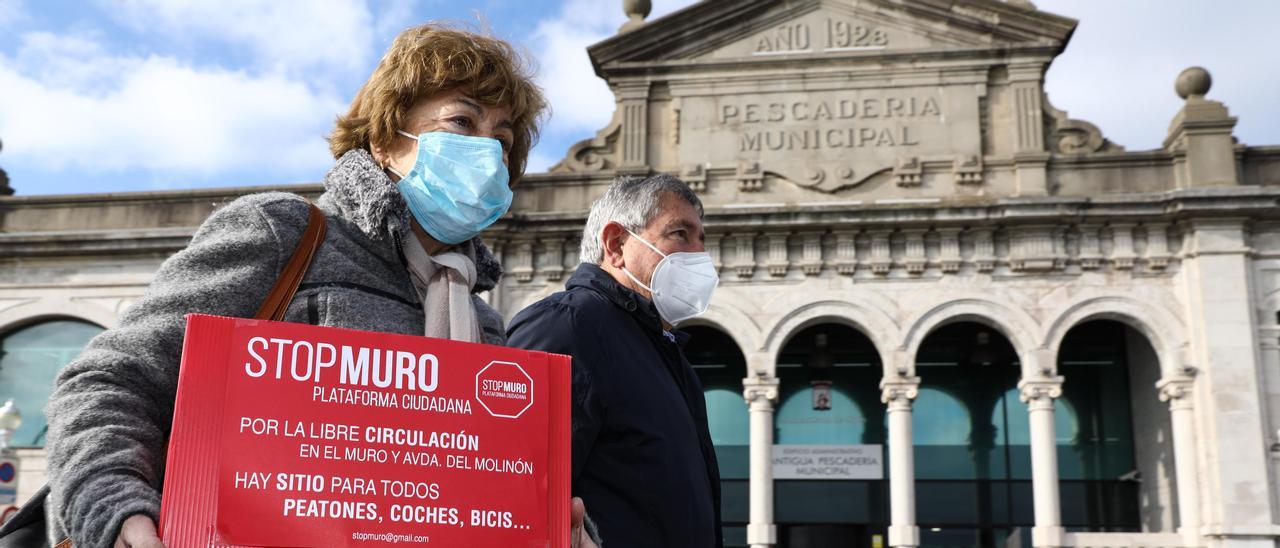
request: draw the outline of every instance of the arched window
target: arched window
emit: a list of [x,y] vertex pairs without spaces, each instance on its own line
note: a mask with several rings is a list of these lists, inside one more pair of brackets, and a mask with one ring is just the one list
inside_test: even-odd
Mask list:
[[[1030,446],[1029,408],[1027,404],[1021,401],[1019,390],[1015,388],[1006,392],[1001,401],[993,410],[992,423],[996,429],[996,439],[1000,442],[1016,446]],[[1070,446],[1077,443],[1079,434],[1079,421],[1074,407],[1070,401],[1064,398],[1057,398],[1055,402],[1055,432],[1056,444],[1060,446]]]
[[708,416],[708,424],[713,443],[717,446],[749,446],[749,413],[743,394],[743,379],[746,375],[745,359],[733,338],[726,333],[714,327],[696,325],[680,329],[691,337],[683,350],[703,386]]
[[960,400],[944,391],[931,388],[921,388],[914,404],[913,433],[913,441],[915,445],[937,446],[969,446],[972,422],[967,408]]
[[863,411],[855,400],[844,392],[840,387],[833,387],[830,392],[829,409],[815,413],[813,407],[813,399],[809,391],[796,391],[791,393],[780,406],[775,420],[777,424],[786,426],[777,429],[776,444],[822,445],[859,444],[863,443],[867,420]]
[[882,372],[878,354],[871,340],[859,331],[847,325],[832,322],[810,326],[791,336],[777,357],[778,376],[780,380],[780,404],[775,415],[775,443],[801,445],[837,445],[880,444],[884,441],[883,406],[880,402],[878,385]]
[[100,326],[76,320],[56,319],[28,325],[0,335],[0,403],[12,398],[23,415],[23,423],[12,438],[12,444],[19,446],[42,446],[46,424],[43,409],[52,389],[53,381],[58,371],[80,353],[91,338],[104,330]]

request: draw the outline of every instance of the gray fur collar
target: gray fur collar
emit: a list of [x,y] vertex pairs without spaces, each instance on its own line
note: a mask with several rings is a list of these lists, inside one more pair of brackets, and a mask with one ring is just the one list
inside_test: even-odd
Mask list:
[[[410,237],[410,213],[404,200],[395,184],[382,170],[368,151],[361,149],[355,149],[345,153],[325,176],[324,187],[341,215],[355,225],[361,232],[374,241],[381,241],[394,232],[401,238]],[[477,281],[473,292],[489,291],[495,287],[503,274],[503,268],[478,236],[471,241],[474,245],[477,271]]]

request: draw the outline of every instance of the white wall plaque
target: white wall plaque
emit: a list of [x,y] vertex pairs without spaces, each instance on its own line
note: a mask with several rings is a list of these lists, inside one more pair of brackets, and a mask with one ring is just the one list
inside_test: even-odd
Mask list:
[[881,445],[773,445],[772,464],[774,479],[831,480],[883,480],[883,450]]

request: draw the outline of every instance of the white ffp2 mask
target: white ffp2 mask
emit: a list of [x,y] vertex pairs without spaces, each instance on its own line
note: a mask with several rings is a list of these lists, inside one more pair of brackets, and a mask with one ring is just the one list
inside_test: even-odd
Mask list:
[[652,244],[629,230],[626,231],[664,258],[656,266],[651,277],[651,285],[646,285],[624,267],[622,271],[636,283],[650,292],[659,315],[668,323],[674,326],[683,321],[703,314],[708,308],[711,297],[718,284],[719,278],[710,255],[705,252],[678,252],[665,255]]

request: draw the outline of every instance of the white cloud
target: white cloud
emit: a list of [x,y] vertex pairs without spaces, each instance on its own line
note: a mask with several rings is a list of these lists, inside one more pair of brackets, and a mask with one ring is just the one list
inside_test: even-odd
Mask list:
[[[220,41],[237,48],[243,48],[255,56],[259,66],[275,71],[294,71],[314,67],[336,68],[347,70],[364,68],[372,55],[374,20],[364,0],[120,0],[104,5],[104,10],[139,32],[152,32],[177,40],[199,39]],[[396,2],[391,5],[399,9],[405,2]]]
[[[566,0],[555,17],[539,21],[532,35],[533,48],[539,62],[539,83],[544,87],[553,110],[553,118],[546,132],[584,132],[584,138],[607,124],[614,109],[614,98],[604,81],[595,74],[586,51],[587,47],[614,35],[626,19],[619,2],[594,0]],[[650,20],[693,3],[693,0],[658,0]]]
[[19,21],[25,17],[25,8],[22,0],[0,0],[0,29],[4,29]]
[[1046,78],[1046,90],[1055,106],[1068,111],[1071,117],[1096,123],[1108,138],[1132,150],[1161,148],[1169,123],[1184,103],[1174,94],[1173,83],[1183,69],[1198,64],[1212,72],[1214,83],[1208,98],[1223,101],[1240,120],[1234,134],[1247,144],[1268,144],[1280,141],[1280,131],[1273,122],[1280,112],[1273,98],[1280,85],[1280,73],[1269,53],[1280,47],[1280,36],[1270,29],[1280,13],[1280,4],[1270,2],[1224,5],[1196,0],[1135,0],[1127,2],[1080,2],[1076,0],[1036,0],[1039,9],[1078,19],[1079,25],[1064,53],[1056,59]]
[[136,168],[169,173],[211,173],[245,168],[267,172],[322,168],[330,163],[322,136],[327,132],[334,116],[343,109],[345,101],[278,74],[257,75],[220,68],[199,68],[168,56],[128,56],[111,54],[91,38],[37,34],[23,35],[21,50],[12,58],[0,58],[0,89],[5,89],[5,100],[0,102],[0,135],[8,136],[5,155],[53,169],[71,169],[99,173]]

